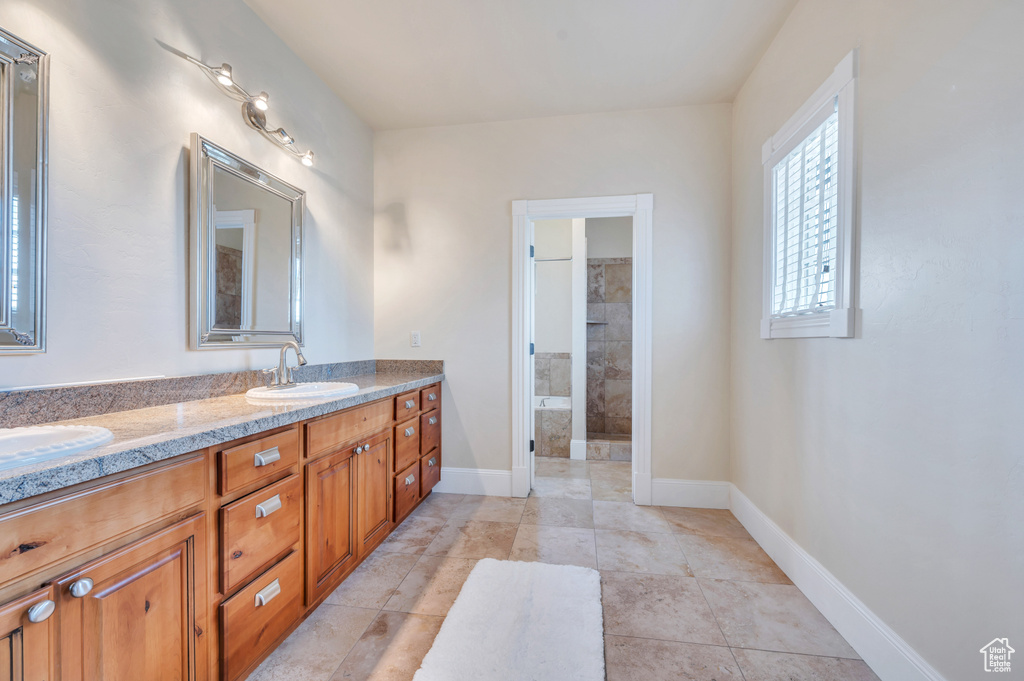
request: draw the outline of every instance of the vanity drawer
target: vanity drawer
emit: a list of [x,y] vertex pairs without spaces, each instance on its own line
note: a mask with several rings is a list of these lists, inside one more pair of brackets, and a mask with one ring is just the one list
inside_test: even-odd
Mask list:
[[330,451],[363,435],[377,432],[388,427],[392,423],[393,407],[392,399],[385,399],[366,405],[352,408],[336,414],[306,424],[306,457],[311,458]]
[[395,397],[395,404],[394,417],[396,421],[401,421],[420,411],[420,395],[419,391],[413,391],[411,392],[402,394]]
[[420,390],[420,405],[423,410],[429,410],[434,408],[440,406],[441,400],[440,384],[436,384]]
[[299,432],[294,428],[285,432],[279,433],[220,451],[218,457],[220,472],[220,494],[228,494],[259,481],[271,478],[297,464],[299,448]]
[[420,498],[420,484],[419,461],[415,460],[412,464],[395,476],[394,484],[395,488],[395,518],[396,522],[405,516],[416,504]]
[[224,678],[230,681],[237,678],[274,643],[300,617],[303,583],[300,553],[295,551],[221,605],[221,613]]
[[440,481],[441,469],[441,460],[440,449],[435,449],[421,458],[420,462],[421,496],[424,496],[431,491],[436,484]]
[[441,425],[440,420],[440,410],[436,409],[425,414],[420,417],[420,451],[426,453],[439,446]]
[[293,475],[224,507],[221,512],[222,587],[225,594],[271,563],[299,541],[299,528],[302,505],[302,485],[300,476]]
[[420,453],[420,431],[419,418],[413,418],[395,427],[395,460],[394,469],[398,471],[416,463]]

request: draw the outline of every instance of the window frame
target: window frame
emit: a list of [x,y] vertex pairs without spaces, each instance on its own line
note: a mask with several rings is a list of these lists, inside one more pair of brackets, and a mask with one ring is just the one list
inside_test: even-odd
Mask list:
[[[856,322],[856,214],[855,103],[857,68],[856,50],[847,55],[828,78],[786,123],[762,146],[762,160],[764,175],[763,307],[761,323],[761,339],[826,337],[841,338],[854,338]],[[836,257],[835,305],[833,309],[787,316],[772,315],[775,257],[773,168],[805,140],[823,122],[826,110],[838,109],[838,133]]]

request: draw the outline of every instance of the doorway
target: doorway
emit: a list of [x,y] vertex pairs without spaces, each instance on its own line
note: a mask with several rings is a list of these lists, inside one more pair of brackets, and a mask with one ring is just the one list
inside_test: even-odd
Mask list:
[[[539,278],[543,286],[566,277],[566,267],[571,267],[574,293],[571,308],[573,339],[567,352],[548,352],[541,356],[541,385],[551,392],[551,361],[571,363],[571,391],[577,398],[568,397],[572,412],[570,458],[585,459],[591,438],[588,434],[588,415],[592,434],[602,436],[593,451],[617,441],[620,454],[628,445],[631,461],[633,502],[643,505],[651,504],[650,396],[651,392],[651,278],[653,194],[554,200],[526,200],[513,202],[513,496],[526,497],[534,485],[537,417],[535,388],[538,376],[536,292]],[[591,313],[611,312],[616,323],[613,353],[629,352],[629,380],[613,372],[612,387],[618,394],[610,417],[602,408],[601,413],[587,413],[586,385],[596,386],[596,375],[587,376],[587,337],[604,340],[608,320],[588,319],[587,278],[606,273],[605,266],[611,265],[617,284],[612,300],[594,299],[590,304]],[[631,226],[631,253],[588,261],[586,229],[588,218],[595,227]],[[537,254],[537,224],[552,220],[571,222],[572,239],[562,239],[561,252]],[[550,302],[565,315],[565,295],[544,301],[542,315],[551,316]],[[545,329],[541,341],[565,344],[564,334]],[[619,314],[629,306],[622,296],[631,298],[631,321]],[[591,343],[596,365],[596,350],[608,351],[608,344]],[[542,245],[550,249],[551,234],[543,234]],[[566,414],[553,416],[564,429]],[[564,382],[565,368],[559,364],[559,384]],[[628,414],[614,411],[626,404],[630,405]],[[597,400],[591,400],[591,412],[597,412]],[[596,220],[619,217],[618,221]],[[561,434],[558,447],[565,444]]]

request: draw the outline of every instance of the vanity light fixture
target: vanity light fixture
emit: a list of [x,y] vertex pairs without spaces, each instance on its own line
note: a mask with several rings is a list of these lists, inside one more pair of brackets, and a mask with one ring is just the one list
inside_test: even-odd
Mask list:
[[264,91],[252,96],[234,80],[231,66],[226,63],[219,66],[210,66],[190,56],[181,54],[190,62],[197,66],[226,94],[242,103],[242,116],[248,125],[262,134],[268,139],[298,158],[305,167],[313,166],[314,154],[310,150],[302,151],[295,146],[295,141],[283,128],[269,129],[265,114],[269,107],[269,95]]

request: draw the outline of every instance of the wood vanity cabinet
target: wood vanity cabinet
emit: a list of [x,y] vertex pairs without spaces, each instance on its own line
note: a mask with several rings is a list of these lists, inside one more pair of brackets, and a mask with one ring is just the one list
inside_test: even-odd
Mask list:
[[58,618],[54,616],[55,607],[53,587],[46,587],[0,607],[0,681],[56,681],[56,646]]

